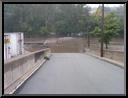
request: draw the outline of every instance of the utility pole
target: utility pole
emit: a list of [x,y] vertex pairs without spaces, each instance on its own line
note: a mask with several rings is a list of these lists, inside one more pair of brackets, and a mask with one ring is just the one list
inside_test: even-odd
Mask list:
[[104,28],[104,4],[102,4],[102,30],[101,34],[102,32],[101,36],[102,34],[101,41],[101,52],[100,56],[103,57],[104,55],[103,51],[104,53],[103,48],[103,40]]

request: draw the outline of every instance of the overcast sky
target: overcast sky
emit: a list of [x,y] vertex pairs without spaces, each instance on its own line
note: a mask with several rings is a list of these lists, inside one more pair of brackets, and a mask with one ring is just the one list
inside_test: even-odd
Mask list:
[[[109,7],[117,7],[121,5],[121,4],[104,4],[104,6]],[[88,4],[86,5],[92,8],[98,7],[98,6],[102,4]],[[123,5],[124,4],[122,4],[122,5]]]

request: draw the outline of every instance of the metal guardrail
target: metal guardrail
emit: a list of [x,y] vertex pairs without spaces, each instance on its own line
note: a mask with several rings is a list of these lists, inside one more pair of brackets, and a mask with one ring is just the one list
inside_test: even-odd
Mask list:
[[51,56],[50,55],[51,50],[48,47],[47,49],[43,49],[38,51],[33,52],[19,56],[15,57],[4,62],[4,94],[11,94],[15,92],[17,88],[21,86],[36,70],[46,61],[45,57],[47,56]]

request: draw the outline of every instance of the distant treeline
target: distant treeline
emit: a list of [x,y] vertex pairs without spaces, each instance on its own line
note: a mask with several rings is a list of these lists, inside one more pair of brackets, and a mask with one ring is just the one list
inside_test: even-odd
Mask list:
[[[100,16],[96,16],[95,13],[91,14],[89,13],[91,9],[92,8],[90,8],[84,4],[5,4],[4,7],[4,32],[24,32],[25,36],[29,37],[50,36],[69,36],[82,35],[82,36],[94,30],[96,26],[100,26],[101,22],[101,18]],[[118,18],[120,22],[119,24],[120,26],[120,30],[119,32],[122,37],[123,35],[123,15],[122,17],[123,11],[123,7],[121,6],[115,11],[113,12],[120,18]],[[106,13],[108,13],[109,9],[110,8],[106,8]]]

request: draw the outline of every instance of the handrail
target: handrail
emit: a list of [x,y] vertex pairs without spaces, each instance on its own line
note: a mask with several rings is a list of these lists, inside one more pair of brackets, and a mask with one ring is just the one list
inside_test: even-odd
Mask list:
[[29,53],[17,56],[12,58],[5,61],[4,60],[4,64],[6,64],[16,61],[25,57],[27,57],[36,53],[47,51],[50,51],[50,48],[45,48],[47,49],[43,49]]
[[9,94],[15,93],[13,92],[22,85],[36,70],[40,68],[39,67],[47,60],[43,57],[47,56],[49,57],[51,56],[51,52],[50,48],[45,48],[47,49],[43,49],[29,53],[18,56],[10,59],[4,62],[4,93]]

